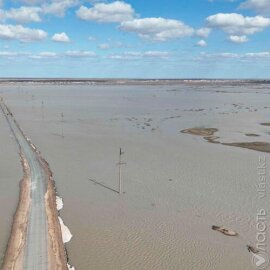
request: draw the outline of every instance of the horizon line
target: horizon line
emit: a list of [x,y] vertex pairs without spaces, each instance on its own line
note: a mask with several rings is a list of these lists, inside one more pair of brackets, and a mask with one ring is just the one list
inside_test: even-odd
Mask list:
[[202,78],[198,77],[198,78],[193,77],[189,78],[150,78],[152,77],[146,78],[124,78],[118,77],[120,78],[114,77],[116,78],[104,77],[0,77],[0,81],[7,80],[11,80],[9,81],[16,80],[34,80],[32,81],[39,80],[57,80],[78,81],[100,81],[105,80],[107,81],[112,80],[110,81],[121,80],[132,81],[136,80],[140,81],[144,80],[148,80],[159,81],[157,80],[163,81],[168,80],[173,81],[173,80],[177,81],[192,80],[223,80],[230,81],[228,80],[241,81],[270,81],[270,78],[218,78],[210,77]]

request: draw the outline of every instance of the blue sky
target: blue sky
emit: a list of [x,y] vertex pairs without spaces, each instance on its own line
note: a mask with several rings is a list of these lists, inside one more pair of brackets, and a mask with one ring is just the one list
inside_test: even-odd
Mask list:
[[0,0],[0,77],[55,77],[114,78],[269,78],[270,62],[270,0],[128,0],[124,1],[74,0]]

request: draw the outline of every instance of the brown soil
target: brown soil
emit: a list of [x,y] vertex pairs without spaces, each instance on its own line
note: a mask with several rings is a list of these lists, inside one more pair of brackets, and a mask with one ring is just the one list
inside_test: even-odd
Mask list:
[[49,244],[48,247],[49,269],[60,270],[67,270],[67,260],[66,256],[65,249],[62,237],[61,229],[58,217],[58,213],[56,203],[56,194],[54,182],[52,177],[52,173],[47,162],[40,157],[40,161],[46,173],[47,177],[47,191],[45,195],[45,204],[47,217],[49,238],[48,240]]
[[254,137],[259,137],[261,135],[250,133],[248,133],[244,135],[247,135],[245,136]]
[[214,135],[218,130],[219,129],[213,128],[189,128],[191,129],[186,129],[181,131],[182,133],[186,133],[194,135],[203,136],[205,137]]
[[[21,161],[24,173],[24,176],[20,184],[20,197],[17,209],[13,221],[12,229],[5,255],[4,261],[2,267],[3,270],[23,270],[23,254],[25,242],[31,198],[31,192],[30,188],[31,184],[31,180],[30,169],[28,163],[21,152]],[[52,173],[47,162],[42,158],[34,145],[29,143],[36,153],[38,159],[46,174],[47,180],[47,191],[45,195],[45,203],[48,227],[48,269],[57,270],[67,270],[67,261],[64,244],[62,238],[61,228],[58,217],[58,213],[56,203],[56,196],[55,187],[52,176]],[[5,107],[10,115],[12,114],[6,105]],[[19,129],[21,127],[16,123]],[[5,115],[2,105],[1,107]]]
[[23,270],[23,250],[25,242],[27,226],[28,224],[28,217],[31,197],[30,194],[30,184],[31,182],[29,165],[21,152],[21,162],[23,169],[24,174],[23,178],[20,183],[20,194],[18,206],[15,214],[13,219],[13,223],[9,240],[5,255],[4,260],[2,267],[3,270]]
[[[185,129],[180,132],[194,135],[203,136],[205,140],[206,140],[211,143],[222,144],[222,145],[238,147],[244,148],[257,151],[270,153],[270,143],[266,142],[250,142],[230,143],[222,143],[218,141],[219,137],[213,135],[219,130],[215,128],[191,128],[189,129]],[[252,136],[256,137],[260,135],[254,134],[246,134],[246,136]],[[265,125],[269,125],[266,122]]]
[[249,149],[258,151],[263,152],[270,153],[270,143],[266,142],[245,142],[241,143],[222,143],[223,145],[239,147]]
[[220,232],[225,235],[228,236],[237,236],[238,234],[238,233],[232,230],[227,229],[223,227],[217,226],[212,226],[212,230],[214,230]]

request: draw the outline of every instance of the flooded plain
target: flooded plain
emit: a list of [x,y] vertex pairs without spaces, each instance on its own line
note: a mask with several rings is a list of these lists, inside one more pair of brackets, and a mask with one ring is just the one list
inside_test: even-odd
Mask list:
[[[73,235],[70,242],[66,244],[70,263],[78,269],[86,270],[90,269],[107,270],[193,269],[210,270],[218,269],[245,270],[253,269],[252,255],[247,249],[247,245],[256,246],[256,221],[258,209],[265,208],[266,212],[270,210],[265,198],[260,198],[258,193],[259,173],[258,168],[260,160],[265,157],[268,163],[270,154],[231,146],[211,143],[200,136],[182,133],[183,129],[198,128],[208,128],[217,129],[216,135],[221,143],[252,142],[269,142],[270,126],[260,124],[270,122],[269,89],[267,84],[195,83],[182,83],[155,85],[57,85],[20,83],[0,85],[0,94],[12,111],[24,132],[38,148],[49,163],[54,175],[59,196],[63,198],[64,207],[60,210],[61,216]],[[3,256],[19,194],[19,181],[22,176],[16,146],[13,142],[4,119],[0,116],[1,159],[0,168],[0,216],[0,251]],[[122,172],[124,193],[120,195],[113,190],[118,190],[118,156],[120,147],[124,150]],[[213,225],[223,226],[238,232],[238,237],[229,237],[212,230]],[[270,241],[266,238],[266,244],[270,246]],[[269,180],[269,170],[265,177]]]

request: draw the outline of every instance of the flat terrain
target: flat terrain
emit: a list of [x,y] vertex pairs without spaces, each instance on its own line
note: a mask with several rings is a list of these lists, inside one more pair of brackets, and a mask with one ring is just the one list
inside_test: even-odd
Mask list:
[[0,112],[0,138],[1,142],[0,146],[1,160],[0,169],[1,167],[0,188],[0,211],[1,215],[0,222],[0,263],[2,265],[4,254],[10,233],[13,215],[17,206],[19,198],[19,182],[22,178],[23,174],[21,167],[20,160],[18,154],[18,150],[16,142],[11,138],[10,129],[6,122],[4,115]]
[[[5,261],[3,268],[12,270],[23,269],[37,269],[46,270],[52,267],[55,269],[66,269],[66,262],[64,259],[64,267],[59,268],[54,266],[52,262],[58,251],[58,247],[54,247],[54,255],[50,250],[50,246],[49,241],[52,237],[49,232],[48,219],[49,212],[56,212],[56,204],[54,209],[49,209],[45,207],[46,201],[48,181],[49,176],[45,169],[45,167],[42,163],[39,154],[34,146],[21,130],[12,113],[1,100],[1,113],[5,116],[10,129],[10,134],[14,135],[14,140],[17,142],[22,161],[25,176],[21,186],[21,190],[20,201],[17,209],[16,216],[13,223],[13,228]],[[58,240],[62,243],[58,246],[63,246],[61,236]]]
[[[270,108],[268,103],[270,92],[268,85],[258,83],[178,83],[147,85],[142,83],[131,85],[74,85],[40,84],[32,85],[28,83],[1,86],[1,93],[20,124],[48,162],[54,174],[58,191],[64,199],[64,208],[61,215],[73,234],[72,240],[66,245],[70,260],[78,269],[121,270],[153,269],[248,270],[254,269],[251,261],[252,257],[245,245],[256,245],[256,218],[258,208],[263,207],[269,212],[269,206],[264,199],[260,199],[257,192],[259,158],[265,156],[268,161],[270,154],[223,144],[223,143],[269,142],[270,127],[260,123],[269,123]],[[123,159],[127,164],[123,168],[124,194],[120,196],[116,193],[93,183],[90,179],[100,182],[113,189],[117,189],[118,156],[120,146],[125,152]],[[192,128],[214,128],[221,144],[212,144],[200,137],[180,132]],[[239,236],[232,238],[212,230],[213,225],[223,226],[237,232]],[[257,134],[256,138],[245,134]]]

